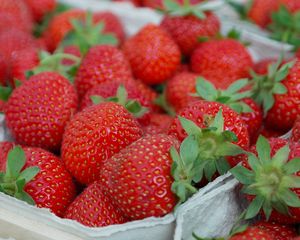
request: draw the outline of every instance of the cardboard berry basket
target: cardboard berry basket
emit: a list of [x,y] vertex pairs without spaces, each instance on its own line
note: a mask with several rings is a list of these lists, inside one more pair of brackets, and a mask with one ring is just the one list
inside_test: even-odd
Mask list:
[[[74,221],[59,218],[52,214],[46,209],[39,209],[26,203],[0,193],[0,237],[27,240],[52,240],[56,239],[69,240],[90,240],[94,239],[101,240],[169,240],[174,239],[179,240],[183,239],[186,240],[193,239],[192,234],[193,232],[204,237],[216,237],[228,234],[233,225],[235,220],[241,212],[241,204],[238,199],[236,188],[238,184],[229,174],[218,178],[213,182],[207,185],[173,213],[169,214],[162,218],[149,218],[120,225],[116,225],[99,228],[92,228],[86,227]],[[94,0],[61,0],[62,3],[78,8],[88,9],[92,11],[96,11],[107,10],[111,11],[119,16],[125,28],[126,32],[129,36],[135,33],[142,27],[148,23],[154,23],[158,24],[161,20],[162,16],[152,10],[144,8],[136,8],[127,3],[112,3],[108,1]],[[257,37],[257,36],[242,30],[242,38],[251,43],[249,49],[254,59],[257,60],[274,56],[274,46],[270,45],[268,41]],[[4,125],[4,116],[0,114],[0,142],[10,138]],[[226,32],[231,29],[232,23],[228,21],[224,21],[222,25],[222,31]],[[217,7],[222,7],[219,1],[211,1]]]

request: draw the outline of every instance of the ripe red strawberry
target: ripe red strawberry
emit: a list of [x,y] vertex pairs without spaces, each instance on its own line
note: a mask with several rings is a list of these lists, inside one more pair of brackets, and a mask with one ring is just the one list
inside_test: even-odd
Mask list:
[[112,204],[110,196],[106,195],[103,190],[103,187],[98,180],[87,187],[70,205],[64,214],[64,218],[75,220],[89,227],[101,227],[116,224],[121,224],[126,222],[126,220],[121,212],[117,207]]
[[205,78],[213,83],[216,88],[221,89],[227,88],[231,84],[235,81],[239,79],[245,78],[249,76],[249,72],[248,71],[252,68],[253,64],[251,57],[247,50],[241,43],[236,40],[232,39],[224,39],[222,40],[214,40],[200,44],[193,53],[191,59],[191,67],[194,72],[199,74]]
[[189,56],[192,53],[199,43],[200,38],[214,37],[220,30],[220,23],[216,15],[211,12],[207,11],[201,11],[201,4],[199,4],[198,9],[198,16],[196,16],[193,11],[195,11],[195,6],[189,5],[191,11],[187,11],[187,6],[182,7],[177,9],[173,9],[166,12],[170,14],[166,15],[161,23],[161,27],[165,29],[169,33],[180,48],[182,53]]
[[112,1],[119,2],[129,2],[135,5],[136,6],[141,6],[142,4],[142,0],[114,0]]
[[133,143],[104,163],[101,180],[104,185],[106,190],[110,193],[114,203],[118,206],[125,216],[131,220],[135,220],[153,216],[157,217],[161,217],[172,211],[177,201],[175,194],[171,192],[171,187],[173,180],[171,173],[172,160],[170,154],[170,150],[172,146],[178,149],[178,143],[175,138],[162,134],[157,135],[149,135],[142,138]]
[[265,123],[268,128],[285,132],[291,129],[295,121],[299,117],[300,109],[300,105],[298,104],[300,100],[300,92],[298,91],[300,86],[300,60],[296,58],[294,62],[289,62],[282,66],[280,58],[277,63],[273,64],[269,69],[268,73],[264,75],[260,75],[252,74],[253,89],[254,91],[254,98],[263,108],[266,116]]
[[195,135],[199,144],[200,148],[201,159],[205,162],[207,162],[206,166],[203,170],[205,177],[210,181],[218,169],[219,174],[223,174],[230,169],[229,165],[234,166],[240,162],[243,158],[238,154],[242,153],[241,148],[247,150],[250,144],[248,131],[246,126],[237,113],[227,106],[217,102],[211,102],[200,100],[191,103],[185,108],[180,111],[170,127],[168,133],[177,137],[181,141],[183,141],[187,135]]
[[[248,155],[248,161],[244,161],[243,166],[237,166],[231,170],[232,174],[243,184],[243,192],[247,194],[250,204],[246,212],[245,219],[250,219],[256,216],[260,211],[263,212],[267,220],[273,221],[284,224],[298,223],[300,220],[300,192],[297,184],[300,174],[299,167],[300,145],[299,143],[293,143],[289,144],[287,140],[276,138],[270,139],[268,140],[261,136],[260,136],[256,145],[256,149],[253,147],[251,151]],[[247,176],[245,179],[245,173]]]
[[163,82],[173,75],[176,71],[180,63],[180,52],[178,47],[176,44],[164,30],[158,26],[150,24],[143,28],[135,35],[131,38],[125,42],[123,49],[131,65],[134,76],[142,81],[147,84],[158,84]]
[[21,144],[49,149],[49,150],[56,151],[60,149],[60,147],[65,126],[77,109],[77,96],[73,87],[67,79],[57,73],[51,72],[45,72],[33,76],[19,87],[14,90],[8,101],[5,114],[6,114],[6,123],[16,141]]
[[132,77],[130,67],[125,57],[122,52],[115,47],[107,45],[98,46],[92,47],[84,58],[77,73],[75,80],[75,86],[77,90],[80,99],[85,95],[86,91],[95,86],[101,83],[114,81],[125,82],[130,81]]
[[[156,9],[164,9],[164,5],[163,0],[142,0],[144,6],[150,7]],[[204,0],[190,0],[190,3],[193,4],[197,4],[201,2],[202,1]],[[175,1],[181,4],[183,4],[184,0],[177,0]]]
[[0,10],[0,33],[7,30],[12,28],[21,30],[22,31],[26,32],[28,31],[25,26],[16,21],[15,17],[14,15]]
[[295,142],[300,142],[300,117],[295,123],[292,130],[291,140]]
[[67,126],[64,134],[62,146],[62,158],[67,168],[79,183],[88,184],[96,180],[98,180],[104,163],[116,153],[138,139],[142,136],[142,130],[139,124],[129,112],[121,105],[112,102],[108,102],[89,107],[89,108],[75,115]]
[[38,50],[34,48],[28,48],[13,53],[11,59],[11,71],[10,76],[11,74],[10,81],[10,86],[15,87],[15,80],[17,80],[23,83],[26,79],[26,72],[32,69],[38,65],[39,61]]
[[274,240],[273,236],[266,231],[262,229],[255,227],[248,227],[244,232],[236,234],[233,236],[228,239],[230,240]]
[[105,23],[104,32],[107,33],[113,33],[115,36],[119,41],[119,43],[122,43],[123,42],[125,38],[125,33],[122,24],[117,16],[110,12],[95,12],[93,16],[94,23],[98,23],[102,21]]
[[[75,186],[70,175],[65,168],[60,159],[51,153],[39,148],[24,147],[23,150],[19,147],[14,147],[13,143],[3,142],[5,143],[0,143],[0,149],[4,151],[0,151],[0,172],[6,171],[5,175],[0,178],[0,185],[4,190],[5,193],[42,208],[49,208],[54,213],[59,216],[62,216],[67,207],[75,197]],[[10,169],[17,170],[13,173],[5,170],[8,165]],[[18,184],[18,189],[16,189],[16,184]],[[26,178],[24,177],[27,170]],[[10,183],[11,187],[7,188]]]
[[273,238],[273,240],[291,240],[298,235],[297,234],[295,227],[291,225],[286,225],[280,224],[273,222],[265,222],[262,221],[255,223],[254,226],[269,233]]
[[[81,57],[81,53],[79,48],[77,46],[71,45],[67,45],[69,46],[64,47],[64,53],[69,54],[76,56],[80,58]],[[63,65],[73,65],[74,63],[74,61],[68,59],[64,59],[62,62]]]
[[7,70],[7,63],[5,61],[4,56],[3,58],[2,54],[0,54],[0,86],[6,86]]
[[150,119],[149,125],[144,127],[143,129],[145,134],[155,135],[154,134],[166,133],[168,129],[173,121],[173,117],[170,116],[166,114],[152,113],[151,113],[149,117]]
[[300,58],[300,49],[298,49],[298,51],[296,53],[296,57]]
[[185,71],[175,75],[174,77],[167,82],[166,87],[166,99],[169,104],[173,107],[176,112],[183,108],[187,106],[189,102],[198,99],[190,95],[196,92],[196,78],[199,76],[195,74],[190,72]]
[[56,0],[25,0],[25,2],[31,11],[33,17],[36,22],[39,22],[43,20],[44,16],[48,13],[52,12],[56,7]]
[[18,51],[29,48],[36,48],[37,44],[34,38],[29,34],[17,29],[8,29],[8,30],[1,33],[0,34],[0,51],[8,65],[10,63],[12,54],[16,51]]
[[20,28],[26,30],[26,32],[30,33],[32,31],[33,27],[33,22],[30,10],[26,4],[23,0],[1,0],[0,3],[0,13],[4,12],[5,13],[13,15],[15,23],[20,25]]

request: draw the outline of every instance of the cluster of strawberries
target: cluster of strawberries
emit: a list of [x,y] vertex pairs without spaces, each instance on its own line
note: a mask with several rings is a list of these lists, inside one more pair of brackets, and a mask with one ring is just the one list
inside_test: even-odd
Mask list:
[[[267,59],[255,64],[246,47],[239,40],[231,38],[233,34],[223,37],[219,34],[221,24],[215,14],[201,3],[194,5],[185,0],[183,5],[173,1],[166,1],[164,6],[165,14],[160,25],[148,24],[133,36],[127,38],[120,20],[111,12],[98,12],[92,13],[77,9],[66,9],[52,0],[0,0],[0,94],[7,127],[11,133],[14,142],[0,142],[0,191],[42,208],[47,208],[59,217],[72,219],[91,227],[99,227],[152,217],[161,217],[173,211],[175,206],[183,203],[199,189],[217,177],[229,171],[240,181],[249,205],[241,217],[246,220],[262,215],[270,222],[261,222],[241,233],[241,227],[234,229],[235,236],[230,239],[246,239],[238,236],[253,236],[265,231],[260,239],[293,239],[297,234],[293,224],[300,223],[300,125],[300,59]],[[287,140],[278,137],[290,131],[292,136]]]

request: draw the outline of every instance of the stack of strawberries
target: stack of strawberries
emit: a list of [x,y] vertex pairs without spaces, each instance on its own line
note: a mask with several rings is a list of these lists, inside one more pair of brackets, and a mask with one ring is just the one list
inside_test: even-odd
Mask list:
[[[300,104],[300,58],[285,59],[281,56],[254,63],[245,45],[236,38],[236,31],[224,37],[219,33],[221,22],[203,1],[178,3],[170,0],[164,2],[164,17],[160,25],[145,25],[136,35],[126,38],[121,20],[110,12],[88,12],[78,9],[66,9],[52,0],[0,0],[0,96],[2,100],[1,109],[5,115],[6,124],[15,142],[0,142],[0,191],[41,208],[47,208],[59,217],[73,219],[91,228],[124,223],[153,216],[161,217],[171,212],[209,182],[229,171],[240,181],[249,205],[240,218],[248,220],[259,215],[269,222],[261,222],[247,229],[243,225],[233,229],[232,239],[255,239],[240,236],[251,236],[265,232],[260,239],[293,239],[297,234],[293,224],[300,223]],[[278,137],[292,130],[291,137],[287,140]]]

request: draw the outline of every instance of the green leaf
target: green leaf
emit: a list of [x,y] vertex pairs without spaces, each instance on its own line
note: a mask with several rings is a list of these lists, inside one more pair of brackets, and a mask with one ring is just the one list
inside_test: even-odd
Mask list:
[[273,210],[271,205],[270,202],[266,201],[265,201],[263,205],[263,212],[265,213],[266,219],[269,219]]
[[163,2],[164,6],[164,10],[165,9],[170,12],[171,11],[176,11],[182,7],[176,2],[172,0],[164,0]]
[[299,176],[295,176],[293,175],[291,176],[286,176],[282,178],[282,182],[281,185],[286,187],[289,188],[300,188],[300,178]]
[[24,166],[26,161],[26,157],[24,152],[22,148],[18,146],[17,146],[10,150],[7,157],[7,159],[6,172],[8,176],[13,178],[16,179],[19,175],[21,170]]
[[128,98],[128,94],[123,84],[122,84],[118,87],[117,92],[117,96],[119,100],[119,103],[124,106],[126,103]]
[[9,98],[13,90],[12,88],[8,87],[6,87],[0,86],[0,100],[5,101],[5,102],[8,101]]
[[250,219],[254,218],[258,214],[262,207],[265,201],[264,197],[260,196],[256,196],[254,200],[252,201],[247,209],[247,210],[246,214],[245,219]]
[[283,168],[287,175],[288,174],[292,174],[297,172],[300,171],[300,158],[295,158],[291,160],[284,165]]
[[222,133],[224,130],[224,120],[222,112],[222,109],[220,109],[216,115],[212,123],[209,127],[216,128],[216,132],[218,133]]
[[277,167],[281,167],[283,164],[287,162],[289,157],[290,149],[288,145],[285,145],[276,152],[272,159],[272,161]]
[[248,163],[251,168],[254,172],[258,172],[261,168],[261,163],[257,157],[256,156],[256,155],[250,152],[248,154]]
[[90,96],[91,101],[92,99],[93,104],[99,104],[104,102],[105,101],[103,97],[97,95],[94,95]]
[[283,202],[279,200],[274,202],[273,201],[272,206],[273,208],[280,213],[285,214],[283,215],[288,215],[289,213],[287,205]]
[[206,177],[209,182],[211,182],[213,176],[216,172],[217,168],[216,170],[216,166],[215,161],[209,160],[208,160],[204,168],[205,177]]
[[270,145],[268,141],[264,136],[260,135],[258,139],[256,144],[256,148],[258,155],[259,160],[263,163],[267,163],[271,161],[271,150]]
[[231,167],[230,166],[226,159],[223,157],[222,157],[216,161],[216,166],[217,170],[221,176],[222,175],[223,175],[229,171]]
[[220,156],[235,156],[246,152],[240,147],[239,146],[229,142],[225,142],[218,146],[217,151],[217,155]]
[[223,132],[222,135],[225,139],[226,140],[230,142],[237,142],[238,140],[238,138],[235,133],[234,133],[231,131],[227,130]]
[[196,90],[199,96],[204,99],[206,100],[213,101],[217,96],[217,91],[213,84],[210,82],[201,77],[198,77],[196,81],[197,81],[196,86]]
[[187,164],[193,164],[196,160],[199,153],[199,147],[198,143],[193,135],[186,137],[182,143],[181,142],[180,150],[180,154],[183,161]]
[[40,171],[39,167],[31,167],[27,168],[23,171],[22,171],[17,179],[17,180],[24,179],[25,179],[25,183],[27,183],[33,179],[39,172]]
[[242,166],[238,165],[231,169],[230,171],[235,178],[241,183],[245,185],[248,185],[253,183],[254,181],[254,173]]
[[23,191],[21,192],[19,192],[15,194],[15,197],[20,200],[22,200],[26,202],[31,205],[36,205],[36,204],[31,196],[27,193]]
[[236,112],[239,113],[246,113],[253,112],[253,109],[247,104],[241,101],[241,102],[230,103],[229,106],[232,109]]
[[228,95],[233,94],[238,92],[244,88],[249,84],[249,80],[247,79],[241,79],[237,81],[236,81],[229,86],[226,90],[226,92]]
[[194,135],[198,136],[201,135],[201,128],[200,128],[192,121],[188,119],[184,118],[180,116],[178,116],[178,118],[183,128],[189,136],[190,135]]
[[278,84],[275,84],[273,89],[273,93],[279,94],[283,94],[287,93],[288,90],[286,89],[288,88],[284,87],[286,86],[280,83],[276,83]]
[[205,13],[201,11],[197,10],[199,9],[194,8],[193,10],[192,8],[192,14],[198,18],[202,20],[204,20],[206,17]]
[[272,93],[266,93],[264,98],[263,100],[263,104],[264,114],[268,114],[267,113],[273,106],[275,102],[275,101],[274,97]]

